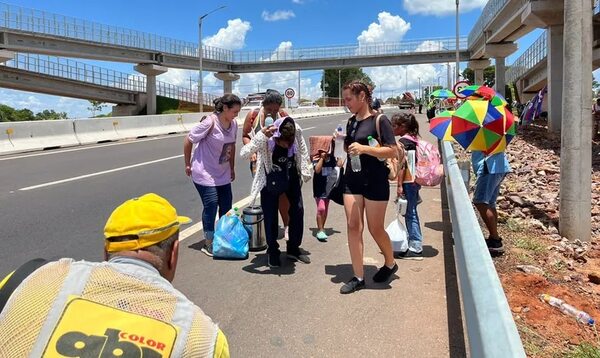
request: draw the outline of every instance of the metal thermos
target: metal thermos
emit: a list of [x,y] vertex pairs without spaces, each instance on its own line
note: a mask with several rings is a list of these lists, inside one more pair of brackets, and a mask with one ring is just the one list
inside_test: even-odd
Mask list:
[[247,206],[243,211],[242,221],[247,232],[248,232],[249,242],[249,251],[259,251],[263,250],[267,247],[265,233],[263,212],[261,206]]

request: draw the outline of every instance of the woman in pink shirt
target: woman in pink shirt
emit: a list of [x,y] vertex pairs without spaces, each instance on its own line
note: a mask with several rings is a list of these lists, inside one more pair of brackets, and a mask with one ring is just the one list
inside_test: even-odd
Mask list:
[[[205,244],[202,250],[207,256],[212,256],[212,243],[214,234],[215,218],[218,209],[219,217],[224,215],[232,208],[232,195],[231,182],[235,179],[234,162],[236,152],[235,147],[237,132],[237,123],[235,119],[238,115],[241,107],[241,100],[236,95],[226,94],[214,101],[215,111],[204,119],[190,131],[184,142],[185,174],[191,176],[194,184],[200,195],[203,205],[202,218]],[[192,157],[192,149],[195,144],[196,146]]]

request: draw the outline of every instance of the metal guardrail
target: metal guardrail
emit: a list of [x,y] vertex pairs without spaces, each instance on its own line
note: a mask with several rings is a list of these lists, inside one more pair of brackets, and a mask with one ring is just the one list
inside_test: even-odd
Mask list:
[[506,73],[506,82],[509,83],[514,82],[519,79],[535,66],[547,58],[547,31],[544,31],[532,45],[525,51],[521,55],[509,68]]
[[510,358],[526,357],[519,334],[498,276],[484,240],[482,232],[461,175],[451,142],[443,142],[442,153],[446,175],[445,182],[452,225],[457,267],[464,315],[466,322],[470,354],[473,357],[487,357]]
[[483,10],[481,14],[468,36],[468,46],[471,47],[471,46],[479,36],[483,34],[484,29],[497,14],[506,4],[510,0],[489,0]]
[[[112,70],[65,58],[51,56],[26,54],[16,53],[14,59],[0,65],[18,69],[61,78],[112,88],[135,92],[146,92],[146,80],[145,76],[130,74]],[[194,103],[198,103],[198,92],[161,81],[157,81],[157,95]],[[205,93],[203,97],[205,104],[212,105],[213,101],[217,96]]]
[[[198,44],[174,39],[120,27],[112,26],[34,9],[0,3],[0,27],[16,30],[77,39],[105,44],[144,49],[185,56],[198,57]],[[209,46],[203,46],[203,58],[221,61],[231,61],[231,51]]]
[[[392,55],[405,53],[438,52],[455,52],[456,48],[456,37],[450,37],[448,38],[440,38],[413,40],[408,40],[400,42],[390,42],[367,44],[331,46],[310,48],[246,51],[238,51],[233,53],[233,59],[234,63],[256,63],[282,61],[301,61],[332,58],[346,58],[372,56]],[[459,38],[459,50],[463,51],[467,50],[467,37]]]

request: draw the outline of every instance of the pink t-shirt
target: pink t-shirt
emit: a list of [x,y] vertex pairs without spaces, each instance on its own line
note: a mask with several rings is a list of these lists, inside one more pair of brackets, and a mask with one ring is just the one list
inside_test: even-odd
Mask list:
[[234,118],[229,129],[223,128],[216,114],[211,114],[204,120],[193,128],[188,135],[189,140],[193,143],[197,145],[194,151],[192,159],[192,180],[196,183],[205,186],[219,186],[231,183],[231,169],[230,162],[231,158],[235,156],[235,146],[237,134],[237,123]]

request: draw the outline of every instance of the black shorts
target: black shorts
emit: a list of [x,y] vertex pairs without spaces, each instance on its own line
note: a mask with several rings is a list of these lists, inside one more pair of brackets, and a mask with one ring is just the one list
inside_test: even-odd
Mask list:
[[366,199],[374,201],[388,201],[390,194],[390,187],[387,175],[374,175],[368,176],[363,173],[363,175],[351,173],[344,176],[344,194],[361,195]]

